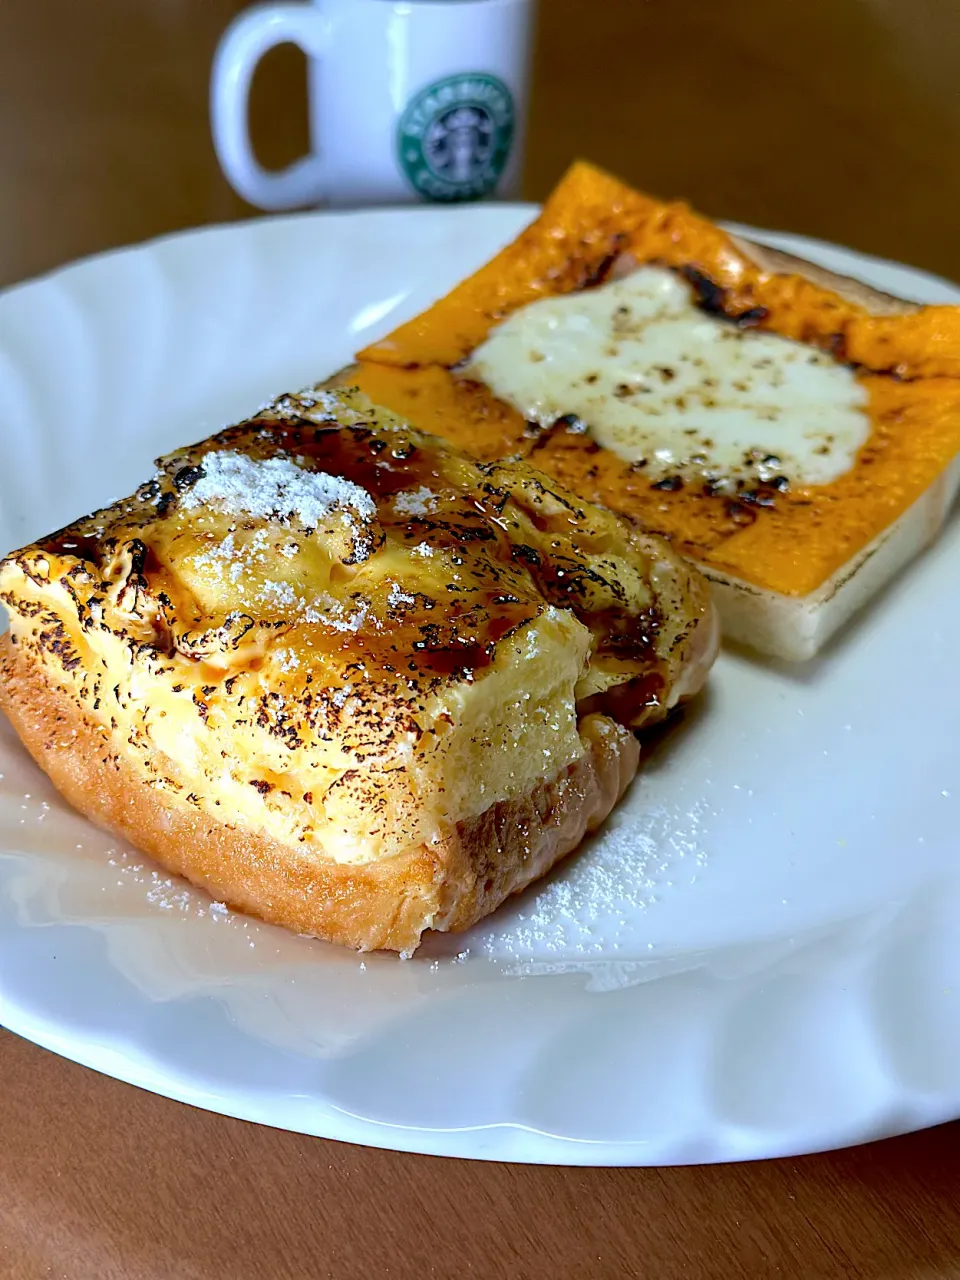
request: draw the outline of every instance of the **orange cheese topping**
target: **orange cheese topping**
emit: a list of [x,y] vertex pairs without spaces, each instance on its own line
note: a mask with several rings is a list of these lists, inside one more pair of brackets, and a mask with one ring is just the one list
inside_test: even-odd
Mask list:
[[[680,203],[665,204],[634,191],[589,165],[575,165],[546,203],[541,216],[498,256],[424,313],[362,351],[354,380],[375,401],[486,460],[518,453],[577,493],[640,519],[647,526],[667,534],[692,558],[757,585],[800,597],[816,589],[917,500],[960,451],[960,307],[934,306],[880,316],[803,277],[762,270],[742,253],[727,234]],[[455,367],[486,339],[492,327],[518,308],[541,298],[575,292],[602,278],[612,260],[623,253],[640,262],[692,269],[723,291],[724,311],[733,316],[759,308],[757,327],[823,348],[850,362],[867,391],[871,433],[852,469],[831,484],[751,491],[735,497],[690,484],[668,491],[585,435],[562,430],[531,431],[520,415],[481,385],[458,376]]]

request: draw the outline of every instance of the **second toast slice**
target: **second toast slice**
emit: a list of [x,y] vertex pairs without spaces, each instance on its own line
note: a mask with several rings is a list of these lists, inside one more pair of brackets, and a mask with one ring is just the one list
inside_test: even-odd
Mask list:
[[938,532],[960,485],[960,307],[920,307],[730,234],[680,203],[661,203],[586,165],[575,166],[548,200],[539,218],[493,260],[421,315],[363,350],[347,376],[379,401],[485,458],[524,456],[576,493],[634,517],[672,540],[713,582],[726,636],[786,659],[805,660]]

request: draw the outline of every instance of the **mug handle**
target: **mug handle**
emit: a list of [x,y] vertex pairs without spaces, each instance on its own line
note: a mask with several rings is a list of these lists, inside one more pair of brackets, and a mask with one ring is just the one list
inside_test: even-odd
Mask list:
[[261,167],[253,152],[248,131],[248,101],[251,82],[259,60],[275,45],[293,42],[309,57],[318,57],[327,47],[327,23],[319,8],[309,3],[258,5],[237,16],[226,30],[219,43],[213,62],[210,91],[211,124],[215,151],[229,182],[245,200],[265,210],[277,211],[318,202],[322,198],[324,184],[321,158],[314,154],[305,156],[280,172],[271,172]]

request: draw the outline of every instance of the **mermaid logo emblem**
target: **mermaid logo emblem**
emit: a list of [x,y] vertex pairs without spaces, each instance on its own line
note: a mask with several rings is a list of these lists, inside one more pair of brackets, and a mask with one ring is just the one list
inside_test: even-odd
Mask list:
[[424,88],[409,102],[398,123],[397,142],[399,163],[410,184],[424,197],[442,202],[480,198],[493,190],[507,165],[513,141],[515,116],[513,100],[508,88],[500,79],[485,73],[467,73],[444,78]]

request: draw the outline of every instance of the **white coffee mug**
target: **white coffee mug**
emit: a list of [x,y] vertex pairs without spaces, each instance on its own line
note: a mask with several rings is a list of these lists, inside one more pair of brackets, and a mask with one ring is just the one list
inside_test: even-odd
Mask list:
[[[237,17],[223,36],[212,67],[211,102],[213,137],[220,163],[236,191],[251,203],[270,211],[320,203],[343,206],[423,200],[450,201],[517,194],[522,163],[533,0],[304,0],[300,3],[258,5]],[[253,155],[247,124],[248,93],[256,64],[270,48],[290,41],[307,53],[312,152],[282,172],[266,172]]]

